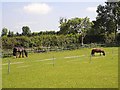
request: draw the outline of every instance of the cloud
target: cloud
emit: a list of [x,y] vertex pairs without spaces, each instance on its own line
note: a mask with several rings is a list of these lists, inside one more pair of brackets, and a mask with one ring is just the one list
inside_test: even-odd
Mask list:
[[38,14],[48,14],[52,9],[50,6],[45,3],[33,3],[29,4],[23,7],[23,8],[27,13]]
[[86,10],[86,11],[91,12],[96,12],[97,8],[98,7],[88,7]]

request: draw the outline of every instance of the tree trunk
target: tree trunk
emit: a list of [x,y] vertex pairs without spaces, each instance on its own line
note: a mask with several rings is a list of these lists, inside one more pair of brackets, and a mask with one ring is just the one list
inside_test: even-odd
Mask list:
[[82,35],[81,41],[81,45],[82,47],[84,43],[83,42],[84,36]]

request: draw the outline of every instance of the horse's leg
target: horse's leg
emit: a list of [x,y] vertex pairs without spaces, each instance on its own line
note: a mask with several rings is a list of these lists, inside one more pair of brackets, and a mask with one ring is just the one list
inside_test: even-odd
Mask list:
[[92,56],[95,56],[95,53],[92,53]]
[[19,53],[19,58],[21,58],[21,50]]
[[92,55],[93,56],[95,56],[95,52],[93,50]]
[[16,59],[18,56],[18,52],[16,52]]
[[24,59],[24,52],[22,50],[22,56]]
[[17,59],[17,51],[15,56],[16,56]]
[[24,53],[27,58],[28,56],[28,54],[26,50],[24,50]]

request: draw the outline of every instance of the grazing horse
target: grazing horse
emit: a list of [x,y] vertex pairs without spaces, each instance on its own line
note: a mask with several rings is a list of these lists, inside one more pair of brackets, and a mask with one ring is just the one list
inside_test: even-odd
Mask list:
[[28,53],[27,52],[23,47],[14,47],[13,50],[13,56],[16,56],[16,58],[19,57],[20,59],[21,55],[21,53],[23,58],[25,54],[26,57],[28,57]]
[[94,53],[100,53],[101,56],[101,52],[105,57],[105,51],[101,49],[97,48],[93,48],[91,52],[92,57],[94,55],[96,54]]

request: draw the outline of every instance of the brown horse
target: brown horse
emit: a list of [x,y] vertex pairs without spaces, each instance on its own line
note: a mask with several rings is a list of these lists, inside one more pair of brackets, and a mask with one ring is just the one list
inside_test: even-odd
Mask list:
[[101,56],[101,52],[105,57],[105,51],[101,49],[97,48],[93,48],[91,52],[92,57],[94,55],[96,54],[94,53],[100,53]]
[[19,57],[20,58],[22,54],[22,57],[24,57],[24,54],[27,58],[28,56],[28,54],[26,50],[22,47],[14,47],[13,50],[13,56],[16,56],[16,58]]

